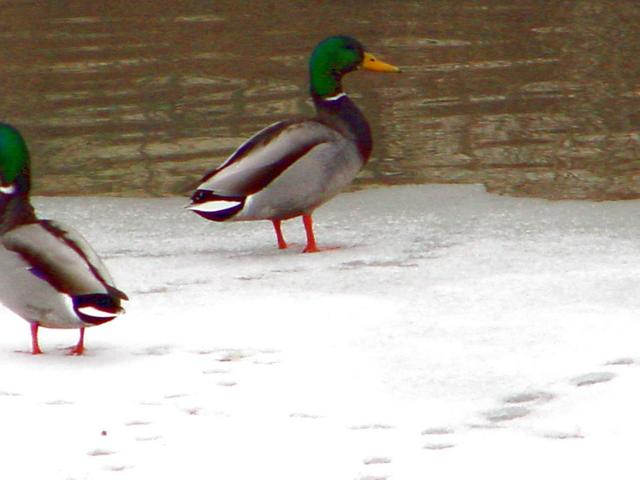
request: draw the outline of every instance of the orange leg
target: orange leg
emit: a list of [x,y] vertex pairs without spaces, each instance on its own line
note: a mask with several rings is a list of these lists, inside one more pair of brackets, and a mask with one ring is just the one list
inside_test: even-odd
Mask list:
[[317,247],[313,229],[312,217],[311,214],[304,214],[303,217],[303,221],[306,233],[307,239],[307,244],[302,253],[313,253],[321,251]]
[[82,355],[84,352],[84,336],[85,328],[81,326],[80,331],[80,337],[77,345],[76,346],[71,348],[69,352],[70,355]]
[[272,220],[276,235],[279,249],[286,249],[288,246],[286,242],[282,233],[281,226],[281,220],[277,219],[278,220]]
[[36,323],[31,323],[30,325],[31,329],[32,343],[32,353],[33,355],[42,354],[42,352],[39,346],[38,341],[38,333],[39,325]]

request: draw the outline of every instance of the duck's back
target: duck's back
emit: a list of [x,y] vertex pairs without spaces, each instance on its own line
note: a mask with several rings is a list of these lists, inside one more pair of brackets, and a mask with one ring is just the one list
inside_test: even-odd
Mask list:
[[242,145],[217,169],[204,178],[199,190],[214,191],[217,195],[233,198],[246,198],[244,206],[234,219],[240,220],[277,218],[287,218],[303,214],[328,200],[351,182],[364,163],[355,143],[324,122],[313,119],[280,122],[270,126],[255,135]]

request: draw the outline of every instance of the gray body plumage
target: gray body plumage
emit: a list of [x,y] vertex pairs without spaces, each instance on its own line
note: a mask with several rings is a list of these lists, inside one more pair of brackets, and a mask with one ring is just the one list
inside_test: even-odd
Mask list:
[[[0,302],[27,321],[51,328],[78,328],[92,325],[82,321],[74,311],[71,296],[91,294],[107,294],[117,290],[105,266],[83,237],[72,229],[58,222],[50,221],[40,221],[16,226],[1,236],[0,257]],[[58,233],[52,233],[52,229]]]
[[365,163],[355,143],[336,130],[317,120],[286,121],[274,124],[259,132],[248,140],[199,186],[198,190],[212,191],[223,197],[246,197],[244,207],[227,220],[248,220],[285,219],[309,213],[333,197],[350,184]]

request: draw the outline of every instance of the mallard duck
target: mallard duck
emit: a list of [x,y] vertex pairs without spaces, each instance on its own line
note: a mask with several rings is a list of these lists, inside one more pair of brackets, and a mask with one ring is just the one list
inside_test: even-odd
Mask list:
[[348,36],[332,36],[321,41],[313,51],[310,60],[310,91],[317,113],[314,118],[304,119],[297,118],[284,120],[266,127],[247,140],[220,166],[206,174],[192,196],[188,208],[206,219],[216,221],[255,220],[272,220],[279,249],[288,248],[281,229],[281,221],[302,215],[308,243],[303,252],[315,252],[319,251],[313,232],[312,214],[315,209],[336,195],[351,182],[368,160],[372,149],[372,141],[370,128],[364,116],[342,88],[341,80],[344,75],[360,68],[377,72],[400,72],[399,68],[381,61],[364,49],[360,42]]
[[120,301],[128,299],[126,294],[117,288],[105,266],[84,238],[72,229],[55,220],[41,220],[37,218],[29,198],[30,186],[30,161],[27,146],[21,134],[12,126],[0,122],[0,302],[30,323],[32,338],[32,354],[42,353],[38,343],[38,330],[40,326],[51,328],[80,328],[80,337],[76,346],[69,352],[78,356],[84,352],[84,328],[110,321],[123,312]]

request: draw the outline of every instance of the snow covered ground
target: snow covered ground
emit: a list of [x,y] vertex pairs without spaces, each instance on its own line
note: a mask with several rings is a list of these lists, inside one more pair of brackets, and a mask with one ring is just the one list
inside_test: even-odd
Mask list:
[[294,245],[287,251],[278,251],[269,222],[213,224],[183,209],[183,199],[35,198],[40,215],[68,222],[82,232],[104,258],[118,284],[130,296],[125,317],[87,331],[85,357],[69,357],[62,348],[75,344],[78,332],[41,329],[42,356],[31,356],[28,324],[3,309],[0,354],[0,479],[258,479],[351,480],[478,479],[636,478],[640,395],[640,202],[554,202],[493,196],[476,186],[411,186],[374,189],[341,195],[315,213],[318,244],[340,248],[316,254],[300,254],[305,239],[300,219],[284,223],[284,234]]

